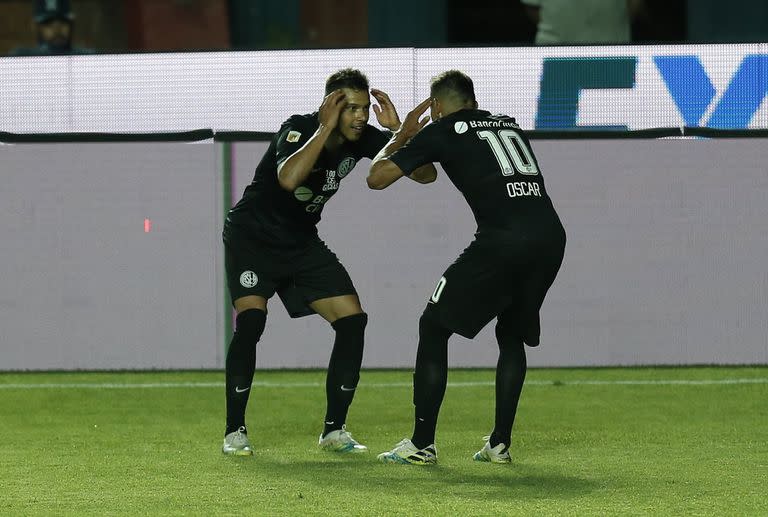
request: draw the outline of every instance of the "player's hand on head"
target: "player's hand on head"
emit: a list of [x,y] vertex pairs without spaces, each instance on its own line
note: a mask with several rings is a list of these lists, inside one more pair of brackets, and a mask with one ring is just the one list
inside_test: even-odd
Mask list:
[[401,122],[394,105],[388,95],[383,91],[376,89],[371,89],[371,93],[377,102],[377,103],[372,106],[378,122],[381,126],[394,131],[398,130],[400,128]]
[[342,90],[338,89],[328,94],[324,99],[318,111],[318,119],[320,124],[332,129],[337,126],[341,112],[347,104],[346,96]]
[[427,116],[421,119],[422,116],[431,105],[431,98],[428,98],[423,101],[407,114],[398,132],[406,138],[410,139],[429,123],[431,117]]

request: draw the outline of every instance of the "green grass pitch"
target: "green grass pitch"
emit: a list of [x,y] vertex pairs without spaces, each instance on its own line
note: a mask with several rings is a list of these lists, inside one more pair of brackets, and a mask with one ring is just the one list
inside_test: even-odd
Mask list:
[[341,456],[319,451],[316,445],[324,410],[324,371],[259,371],[248,411],[249,434],[257,453],[248,459],[221,456],[224,405],[222,372],[77,373],[0,373],[0,515],[442,515],[768,515],[768,367],[694,368],[530,369],[513,435],[512,465],[480,464],[470,459],[492,427],[493,372],[489,370],[451,370],[437,435],[439,465],[430,467],[377,464],[375,454],[388,449],[411,432],[411,374],[407,371],[365,371],[347,424],[355,437],[372,449],[367,455]]

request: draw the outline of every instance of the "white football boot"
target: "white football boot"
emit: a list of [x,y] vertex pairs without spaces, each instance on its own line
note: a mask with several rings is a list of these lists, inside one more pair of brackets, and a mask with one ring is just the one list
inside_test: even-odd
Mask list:
[[249,456],[254,454],[247,436],[245,427],[241,426],[239,429],[226,435],[224,441],[222,448],[222,453],[226,455],[243,456]]
[[428,465],[437,463],[437,459],[436,446],[432,444],[422,449],[418,449],[410,440],[406,438],[401,441],[391,450],[378,455],[378,460],[384,463],[393,463],[415,465]]
[[346,453],[361,453],[369,451],[366,445],[361,444],[354,439],[350,433],[346,430],[346,426],[342,426],[342,428],[331,432],[324,436],[321,433],[318,443],[319,447],[324,450],[328,451]]
[[486,440],[484,447],[473,455],[473,459],[480,462],[501,463],[510,463],[511,459],[507,444],[501,443],[491,449],[490,444],[490,436],[487,436],[483,438]]

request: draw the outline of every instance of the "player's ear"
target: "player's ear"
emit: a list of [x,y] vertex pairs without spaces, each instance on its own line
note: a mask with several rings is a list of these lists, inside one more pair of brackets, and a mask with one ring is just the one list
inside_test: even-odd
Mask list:
[[440,102],[436,97],[433,97],[431,103],[430,109],[430,113],[432,120],[439,120],[442,116]]

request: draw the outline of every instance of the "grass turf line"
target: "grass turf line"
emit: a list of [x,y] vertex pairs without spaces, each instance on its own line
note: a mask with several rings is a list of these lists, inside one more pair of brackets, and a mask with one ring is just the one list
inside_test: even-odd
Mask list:
[[[353,435],[372,449],[368,455],[341,457],[316,450],[324,406],[323,371],[257,372],[257,380],[276,386],[255,385],[247,417],[256,453],[252,458],[224,458],[219,451],[223,429],[222,373],[215,372],[0,374],[0,383],[211,383],[211,388],[158,388],[142,390],[58,389],[3,389],[0,393],[0,514],[49,515],[117,514],[324,515],[331,513],[359,515],[602,515],[611,514],[762,515],[766,510],[764,489],[768,484],[768,384],[572,384],[579,381],[767,379],[768,368],[531,369],[521,402],[512,445],[513,465],[476,464],[470,459],[492,427],[492,370],[452,370],[438,430],[437,443],[440,465],[432,469],[378,464],[374,456],[410,434],[412,417],[410,371],[364,371],[348,423]],[[366,383],[395,386],[366,389]],[[301,382],[305,387],[284,386]]]

